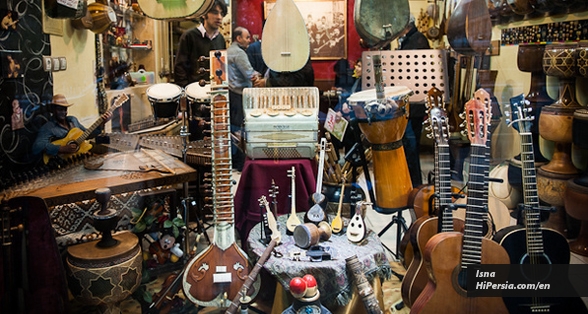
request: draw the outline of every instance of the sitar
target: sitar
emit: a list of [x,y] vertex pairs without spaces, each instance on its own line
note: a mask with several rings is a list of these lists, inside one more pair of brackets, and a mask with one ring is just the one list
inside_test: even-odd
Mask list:
[[424,255],[425,263],[429,271],[429,280],[426,286],[414,303],[410,313],[509,313],[501,297],[486,297],[480,298],[468,297],[466,281],[468,269],[472,266],[483,264],[509,264],[508,254],[498,243],[483,237],[483,224],[487,217],[487,205],[484,198],[489,162],[486,157],[488,130],[491,116],[488,104],[474,98],[467,102],[465,106],[466,129],[467,135],[472,144],[471,151],[470,175],[468,185],[468,198],[464,234],[456,232],[443,232],[433,236],[425,246]]
[[[228,90],[226,85],[211,87],[211,128],[212,150],[212,181],[214,217],[214,237],[209,247],[190,260],[183,275],[183,292],[191,302],[201,306],[224,307],[237,296],[248,277],[251,269],[247,254],[235,243],[234,214],[234,207],[231,189],[233,184],[232,174],[230,124],[229,120],[230,110],[228,99]],[[246,294],[254,297],[258,291],[258,287],[252,286]]]
[[[104,119],[102,114],[91,126],[84,131],[78,128],[74,128],[70,129],[66,137],[52,142],[52,144],[60,146],[74,144],[78,147],[77,151],[75,153],[67,154],[59,154],[58,156],[64,159],[67,159],[77,155],[85,154],[94,146],[86,141],[88,138],[98,127],[104,123]],[[114,102],[112,106],[106,111],[111,114],[125,102],[129,99],[126,93],[122,93]],[[53,156],[44,153],[43,161],[46,165]]]
[[406,306],[411,307],[428,282],[428,274],[424,264],[423,255],[426,244],[431,237],[440,232],[462,231],[464,223],[461,219],[453,218],[453,210],[450,206],[452,202],[452,195],[450,165],[449,132],[448,118],[444,109],[443,92],[434,87],[428,93],[426,104],[428,108],[428,120],[426,129],[430,130],[430,137],[434,139],[435,159],[434,167],[435,179],[434,183],[437,200],[434,204],[434,211],[439,217],[429,215],[423,216],[416,220],[410,227],[408,232],[412,249],[413,259],[408,268],[401,285],[401,295]]
[[[549,265],[554,264],[569,264],[570,258],[570,249],[566,238],[556,230],[540,226],[541,213],[540,204],[538,196],[532,134],[531,129],[534,118],[530,113],[529,101],[521,94],[510,99],[510,105],[506,105],[505,116],[509,117],[506,122],[519,132],[521,141],[520,147],[521,151],[523,194],[524,198],[522,206],[524,217],[524,226],[518,225],[506,227],[495,234],[494,239],[504,247],[509,255],[511,264]],[[580,298],[510,297],[503,299],[510,313],[587,313],[586,306]],[[540,277],[549,277],[549,274],[542,273]],[[536,280],[549,281],[545,278],[537,278]],[[563,277],[556,280],[565,280]]]

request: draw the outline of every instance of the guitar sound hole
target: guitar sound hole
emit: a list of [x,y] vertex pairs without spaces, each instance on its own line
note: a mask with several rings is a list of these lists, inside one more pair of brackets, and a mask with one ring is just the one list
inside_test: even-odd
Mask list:
[[523,276],[531,282],[536,282],[545,281],[550,275],[551,271],[551,267],[547,268],[550,270],[546,271],[545,266],[537,267],[541,269],[534,269],[533,265],[552,265],[550,258],[546,254],[542,254],[537,256],[532,257],[526,254],[521,258],[520,265],[528,265],[521,269]]
[[457,276],[457,282],[459,286],[460,287],[465,291],[467,291],[467,268],[461,268]]

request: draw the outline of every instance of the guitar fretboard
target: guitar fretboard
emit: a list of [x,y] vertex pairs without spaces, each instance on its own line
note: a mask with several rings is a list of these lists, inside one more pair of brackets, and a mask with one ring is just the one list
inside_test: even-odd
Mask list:
[[450,162],[449,146],[445,143],[436,145],[437,152],[436,157],[438,165],[437,168],[437,173],[436,186],[439,197],[438,201],[439,205],[439,210],[442,210],[441,232],[448,232],[453,231],[453,211],[449,206],[451,203],[451,185]]
[[540,228],[540,218],[539,201],[537,189],[535,164],[534,157],[532,134],[529,132],[521,132],[521,151],[523,191],[525,208],[524,215],[525,219],[526,231],[527,251],[531,258],[542,255],[544,251],[542,232]]

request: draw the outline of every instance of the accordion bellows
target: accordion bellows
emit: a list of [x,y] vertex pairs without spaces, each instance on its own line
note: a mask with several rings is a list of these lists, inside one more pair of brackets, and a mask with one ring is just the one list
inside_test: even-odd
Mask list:
[[318,88],[314,87],[288,87],[284,88],[246,88],[243,92],[243,106],[245,114],[245,127],[246,153],[249,158],[256,159],[281,159],[314,158],[318,136],[318,115],[320,98]]

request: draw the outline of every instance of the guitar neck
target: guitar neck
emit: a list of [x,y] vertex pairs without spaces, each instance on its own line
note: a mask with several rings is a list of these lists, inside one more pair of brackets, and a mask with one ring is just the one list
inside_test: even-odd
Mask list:
[[326,146],[326,139],[322,137],[321,141],[321,145],[319,157],[319,164],[317,176],[316,190],[315,193],[319,195],[322,191],[322,185],[324,166],[324,162]]
[[543,245],[543,238],[540,223],[540,218],[539,201],[537,189],[536,175],[533,146],[532,134],[529,132],[521,132],[521,150],[522,176],[525,208],[524,213],[526,230],[527,244],[527,250],[528,254],[543,254],[544,250]]
[[450,156],[449,147],[446,143],[442,145],[436,145],[437,152],[436,156],[437,166],[436,188],[438,192],[438,204],[441,216],[442,216],[441,228],[441,232],[449,232],[454,230],[453,223],[453,210],[448,206],[452,203],[451,194],[451,185],[450,162]]
[[296,215],[296,201],[295,190],[296,192],[295,183],[295,169],[296,168],[292,167],[290,176],[291,178],[291,215]]
[[482,253],[482,238],[484,237],[483,226],[487,218],[487,199],[485,190],[489,165],[486,155],[486,145],[472,144],[471,148],[468,189],[467,198],[467,204],[464,235],[462,251],[462,267],[471,264],[480,264]]

